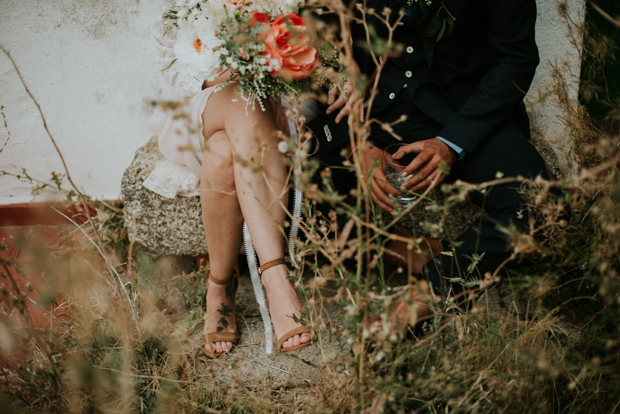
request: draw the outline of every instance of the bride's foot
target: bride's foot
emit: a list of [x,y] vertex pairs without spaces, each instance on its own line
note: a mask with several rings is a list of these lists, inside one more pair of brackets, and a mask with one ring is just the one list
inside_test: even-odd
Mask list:
[[[304,328],[301,324],[295,322],[291,315],[295,315],[299,319],[303,307],[292,284],[287,278],[286,266],[281,264],[265,269],[261,275],[262,284],[265,288],[269,302],[269,310],[271,315],[276,337],[278,340],[288,333],[298,328]],[[305,332],[294,335],[282,344],[283,349],[291,348],[310,343],[311,337],[309,333]]]
[[[235,309],[236,278],[231,277],[228,283],[222,284],[216,284],[210,277],[208,283],[208,289],[206,297],[206,306],[205,323],[203,331],[204,335],[208,334],[212,337],[228,333],[236,334],[237,332]],[[233,342],[227,341],[208,342],[205,339],[204,347],[207,352],[219,354],[229,350],[234,346]]]

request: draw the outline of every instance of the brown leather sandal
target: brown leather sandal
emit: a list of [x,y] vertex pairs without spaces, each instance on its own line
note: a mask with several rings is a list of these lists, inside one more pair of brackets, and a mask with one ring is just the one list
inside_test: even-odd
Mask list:
[[[202,335],[202,350],[207,357],[211,359],[216,359],[233,349],[232,348],[223,352],[211,352],[206,350],[205,346],[210,343],[219,342],[231,342],[235,346],[238,342],[241,335],[237,332],[228,333],[214,332],[212,333],[207,333]],[[232,295],[235,296],[238,285],[238,281],[235,271],[232,276],[225,280],[220,280],[216,279],[212,276],[209,277],[212,282],[221,286],[230,284],[232,279]],[[205,312],[205,324],[207,319]]]
[[[301,335],[305,333],[310,334],[309,330],[304,326],[300,326],[287,332],[278,339],[277,340],[277,350],[282,352],[286,352],[299,349],[307,346],[311,345],[312,341],[288,348],[282,348],[283,345],[287,340],[296,335]],[[266,270],[272,267],[277,265],[286,264],[285,259],[277,259],[266,263],[258,268],[258,272],[259,276]],[[292,315],[284,315],[289,311],[285,311],[275,316],[276,317],[272,316],[272,323],[275,329],[275,320],[281,317],[285,317],[292,318]],[[267,297],[267,304],[269,307],[269,301]],[[301,311],[301,309],[298,310],[293,312]]]

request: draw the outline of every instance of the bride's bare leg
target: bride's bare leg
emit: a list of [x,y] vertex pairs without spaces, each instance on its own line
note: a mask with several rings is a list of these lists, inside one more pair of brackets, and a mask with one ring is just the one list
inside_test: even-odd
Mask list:
[[[270,105],[266,105],[266,111],[262,111],[258,105],[254,109],[248,106],[246,115],[246,101],[232,102],[236,92],[236,85],[232,84],[211,96],[203,115],[205,136],[224,130],[228,136],[234,158],[234,179],[240,207],[249,229],[259,260],[263,263],[284,257],[283,236],[282,231],[285,215],[282,205],[286,205],[287,196],[286,187],[287,172],[281,154],[277,149],[278,140],[274,135],[276,128],[275,117]],[[270,300],[270,311],[274,316],[302,308],[301,304],[291,283],[286,279],[287,275],[286,267],[281,265],[272,267],[263,273],[262,280]],[[280,318],[274,326],[277,338],[298,326],[292,318]],[[283,344],[284,349],[311,341],[309,333],[295,336]]]
[[[230,144],[225,132],[221,131],[209,136],[207,147],[203,152],[203,157],[201,183],[201,201],[205,234],[210,257],[210,272],[213,277],[220,280],[228,279],[232,275],[234,266],[239,254],[242,241],[242,228],[243,218],[237,197],[234,193],[235,189],[233,162]],[[209,280],[206,300],[207,304],[204,333],[223,332],[236,332],[235,299],[228,289],[227,295],[226,286],[218,285]],[[204,346],[210,352],[222,352],[232,348],[232,342],[214,342]]]

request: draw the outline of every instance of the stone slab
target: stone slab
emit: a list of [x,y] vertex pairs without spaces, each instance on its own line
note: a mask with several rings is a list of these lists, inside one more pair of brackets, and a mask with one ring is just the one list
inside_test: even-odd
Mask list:
[[121,184],[125,221],[130,237],[134,237],[136,241],[154,253],[163,254],[198,256],[208,254],[205,238],[199,197],[182,197],[178,196],[174,199],[165,198],[143,187],[142,183],[153,170],[156,164],[164,159],[157,146],[157,138],[153,137],[148,143],[137,151],[134,160],[124,173]]

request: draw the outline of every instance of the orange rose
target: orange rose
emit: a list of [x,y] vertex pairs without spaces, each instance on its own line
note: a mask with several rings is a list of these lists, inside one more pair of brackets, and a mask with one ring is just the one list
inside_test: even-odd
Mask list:
[[[299,79],[304,79],[315,69],[319,60],[316,48],[310,46],[310,39],[307,34],[308,28],[302,18],[296,14],[291,13],[276,18],[269,29],[262,34],[262,38],[266,44],[267,52],[271,58],[279,62],[280,69],[271,71],[271,76],[281,76],[284,80]],[[266,23],[264,15],[258,16],[260,13],[255,13],[257,16],[252,15],[252,21]]]
[[254,27],[257,23],[263,23],[269,25],[270,23],[269,19],[265,14],[258,12],[254,12],[251,16],[251,20],[250,27]]

